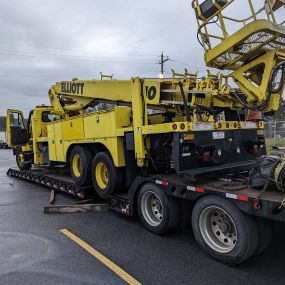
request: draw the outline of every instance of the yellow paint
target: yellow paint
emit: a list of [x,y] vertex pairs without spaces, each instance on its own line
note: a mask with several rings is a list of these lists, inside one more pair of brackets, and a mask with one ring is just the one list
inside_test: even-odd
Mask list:
[[62,139],[65,141],[69,141],[77,139],[84,139],[84,129],[83,118],[80,117],[80,118],[75,117],[75,118],[67,120],[62,121],[62,127],[61,125],[62,133]]
[[72,240],[84,249],[102,263],[116,274],[121,278],[127,283],[131,285],[141,285],[141,283],[130,275],[109,259],[92,247],[84,241],[77,236],[66,229],[61,229],[60,232],[62,233],[70,239]]
[[72,159],[72,168],[73,172],[76,177],[80,177],[82,173],[82,161],[79,155],[80,154],[75,154]]
[[99,162],[96,167],[95,170],[95,174],[96,180],[98,184],[99,187],[103,190],[105,190],[107,188],[109,179],[108,175],[108,171],[106,166],[103,162]]

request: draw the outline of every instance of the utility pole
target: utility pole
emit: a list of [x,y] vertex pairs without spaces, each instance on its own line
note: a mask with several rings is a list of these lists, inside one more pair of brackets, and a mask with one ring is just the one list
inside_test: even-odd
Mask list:
[[159,62],[159,63],[161,67],[161,71],[160,75],[162,79],[164,76],[164,63],[170,60],[168,56],[165,57],[163,51],[161,54],[161,58]]

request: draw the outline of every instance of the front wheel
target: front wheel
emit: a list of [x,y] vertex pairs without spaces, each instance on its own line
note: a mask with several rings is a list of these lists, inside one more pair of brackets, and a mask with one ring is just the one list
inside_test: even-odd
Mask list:
[[258,230],[257,225],[253,217],[245,215],[230,202],[223,198],[215,196],[206,196],[202,198],[195,204],[192,215],[192,227],[195,238],[203,252],[219,262],[229,265],[236,265],[253,256],[257,249],[258,243]]
[[26,160],[24,152],[21,151],[16,154],[16,161],[17,165],[20,170],[30,170],[32,166],[32,163],[30,161],[26,161]]

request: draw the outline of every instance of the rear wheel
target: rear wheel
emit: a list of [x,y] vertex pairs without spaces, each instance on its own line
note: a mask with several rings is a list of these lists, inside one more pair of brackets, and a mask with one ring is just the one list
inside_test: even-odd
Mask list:
[[26,161],[26,160],[24,152],[21,151],[16,154],[16,161],[17,165],[20,170],[30,170],[32,166],[32,163],[30,161]]
[[180,219],[179,202],[174,198],[168,197],[160,190],[158,186],[152,183],[147,183],[143,185],[138,194],[137,201],[137,207],[139,216],[142,223],[146,229],[153,233],[160,235],[164,234],[169,231],[176,228],[179,224]]
[[272,221],[261,218],[257,218],[256,221],[258,228],[258,244],[257,249],[255,253],[255,256],[260,254],[267,249],[268,245],[269,246],[273,236],[273,228]]
[[95,191],[100,198],[107,199],[114,193],[118,190],[123,190],[123,169],[115,166],[111,157],[108,152],[100,152],[93,158],[92,169],[92,176],[93,184]]
[[90,151],[88,148],[80,146],[75,146],[72,150],[70,156],[70,169],[71,175],[75,182],[78,186],[85,186],[90,185],[92,184],[91,171],[92,156]]
[[194,207],[192,215],[192,227],[195,238],[203,252],[219,262],[230,265],[236,265],[251,257],[256,252],[258,244],[258,232],[257,225],[254,218],[244,214],[239,210],[230,202],[224,198],[213,196],[207,196],[199,200]]

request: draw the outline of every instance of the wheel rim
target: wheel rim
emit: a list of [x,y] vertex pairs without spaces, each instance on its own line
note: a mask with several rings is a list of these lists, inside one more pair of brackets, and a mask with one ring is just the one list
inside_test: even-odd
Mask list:
[[18,162],[20,166],[23,166],[25,161],[24,156],[21,152],[18,156]]
[[72,166],[73,172],[76,177],[80,177],[82,173],[82,161],[80,156],[78,155],[80,154],[75,154],[73,157],[72,162]]
[[230,252],[235,248],[237,241],[237,233],[236,226],[229,214],[222,209],[214,206],[211,206],[204,209],[201,214],[199,220],[199,224],[200,230],[204,240],[207,244],[210,247],[214,250],[220,253],[226,253]]
[[95,175],[97,183],[100,188],[104,190],[107,188],[109,180],[108,170],[106,166],[103,162],[99,162],[96,167],[95,171]]
[[144,218],[149,225],[156,227],[160,225],[163,219],[163,207],[162,203],[160,199],[154,192],[150,191],[143,193],[141,200],[141,210]]

